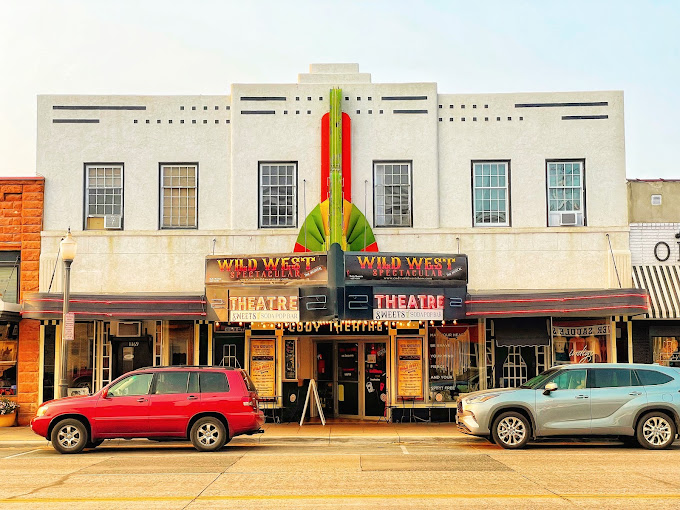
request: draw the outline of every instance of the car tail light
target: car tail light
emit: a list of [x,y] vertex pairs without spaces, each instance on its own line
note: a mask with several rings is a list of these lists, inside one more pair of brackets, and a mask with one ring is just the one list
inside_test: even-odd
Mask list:
[[244,407],[251,407],[255,410],[259,409],[258,408],[257,398],[246,397],[242,397],[242,403]]

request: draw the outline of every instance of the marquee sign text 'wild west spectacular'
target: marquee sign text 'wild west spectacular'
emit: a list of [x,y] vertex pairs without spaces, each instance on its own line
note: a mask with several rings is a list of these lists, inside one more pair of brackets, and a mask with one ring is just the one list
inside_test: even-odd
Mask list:
[[465,255],[422,254],[415,255],[391,254],[370,255],[355,253],[345,253],[345,269],[347,281],[376,280],[400,280],[467,281],[467,259]]
[[206,284],[225,283],[261,283],[266,282],[277,283],[294,282],[301,283],[306,281],[313,282],[323,282],[327,280],[327,254],[292,255],[277,255],[250,257],[207,257],[206,262]]

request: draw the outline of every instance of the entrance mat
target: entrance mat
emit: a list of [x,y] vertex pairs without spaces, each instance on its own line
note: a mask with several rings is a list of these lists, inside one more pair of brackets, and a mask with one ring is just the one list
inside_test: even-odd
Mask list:
[[484,454],[447,454],[445,455],[403,455],[399,456],[393,455],[373,455],[361,456],[361,471],[510,471],[511,469],[503,463],[499,462]]

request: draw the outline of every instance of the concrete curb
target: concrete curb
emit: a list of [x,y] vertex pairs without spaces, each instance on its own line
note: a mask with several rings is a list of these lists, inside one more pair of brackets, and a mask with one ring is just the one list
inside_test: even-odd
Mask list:
[[[366,436],[362,435],[352,436],[279,436],[273,435],[269,436],[265,434],[257,436],[240,436],[233,439],[229,444],[234,446],[252,444],[277,444],[314,445],[381,444],[385,445],[392,444],[458,444],[485,443],[486,439],[470,436],[451,437],[443,436]],[[156,446],[160,448],[170,444],[191,444],[185,441],[167,442],[159,442],[143,439],[126,440],[122,439],[105,440],[102,447],[143,446]],[[49,441],[37,439],[35,440],[6,440],[0,441],[0,448],[11,448],[37,447],[49,446]]]

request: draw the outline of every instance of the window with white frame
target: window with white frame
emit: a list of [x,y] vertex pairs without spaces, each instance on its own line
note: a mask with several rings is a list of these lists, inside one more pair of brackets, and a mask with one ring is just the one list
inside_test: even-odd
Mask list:
[[412,227],[412,204],[411,169],[411,162],[382,162],[374,164],[374,215],[376,227]]
[[197,228],[197,165],[181,164],[171,165],[161,165],[161,228]]
[[547,161],[548,226],[573,225],[584,226],[584,166],[583,161]]
[[297,227],[297,163],[259,163],[259,228]]
[[508,185],[509,181],[508,162],[474,162],[473,166],[474,206],[474,226],[509,226],[509,202]]
[[86,165],[86,195],[85,199],[86,221],[85,228],[89,230],[106,229],[122,229],[123,205],[123,165]]

